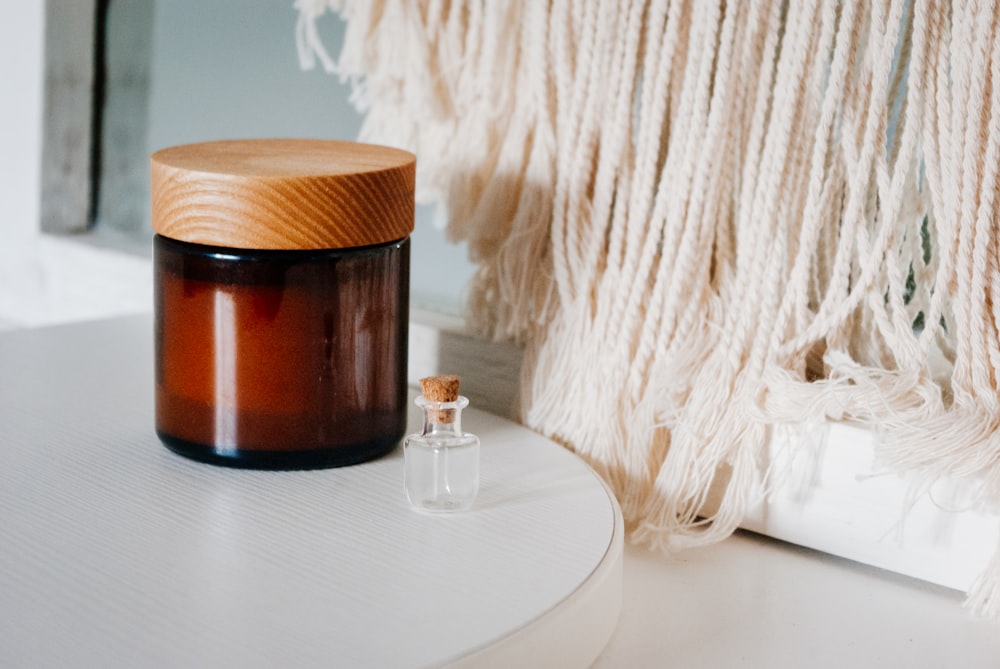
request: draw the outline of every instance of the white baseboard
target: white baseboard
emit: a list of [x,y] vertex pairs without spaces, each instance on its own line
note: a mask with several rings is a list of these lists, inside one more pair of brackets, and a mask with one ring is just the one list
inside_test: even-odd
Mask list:
[[789,426],[778,429],[768,449],[768,461],[777,465],[790,464],[791,475],[766,498],[761,497],[743,520],[745,529],[958,590],[967,590],[998,548],[1000,517],[966,508],[960,485],[947,482],[937,483],[931,493],[909,500],[909,486],[896,474],[877,472],[874,467],[875,437],[870,430],[844,423],[825,423],[808,426]]

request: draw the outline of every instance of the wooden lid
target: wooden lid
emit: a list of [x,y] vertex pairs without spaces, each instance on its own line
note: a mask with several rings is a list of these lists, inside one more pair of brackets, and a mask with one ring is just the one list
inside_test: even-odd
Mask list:
[[342,141],[294,139],[257,139],[221,141],[176,146],[158,151],[151,156],[152,227],[156,233],[179,241],[246,249],[312,249],[345,248],[390,242],[410,236],[414,225],[415,156],[409,152],[386,147]]

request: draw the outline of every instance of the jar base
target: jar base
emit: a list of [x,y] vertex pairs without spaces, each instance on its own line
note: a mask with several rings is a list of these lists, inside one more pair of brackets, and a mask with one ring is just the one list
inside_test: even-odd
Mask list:
[[233,468],[267,470],[304,470],[333,468],[354,465],[377,458],[390,452],[400,443],[403,435],[381,438],[354,445],[296,451],[292,450],[276,451],[228,449],[219,449],[213,446],[191,442],[157,430],[157,435],[162,443],[171,451],[186,458],[209,464]]

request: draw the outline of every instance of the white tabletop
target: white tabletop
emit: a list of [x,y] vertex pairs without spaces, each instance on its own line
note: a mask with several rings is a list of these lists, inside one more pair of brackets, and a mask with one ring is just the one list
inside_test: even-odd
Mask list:
[[191,462],[164,449],[153,434],[151,324],[147,316],[0,334],[0,667],[125,666],[336,666],[409,667],[442,665],[587,666],[603,648],[617,621],[621,594],[622,523],[619,509],[605,486],[578,458],[551,442],[508,421],[471,409],[463,425],[482,439],[482,487],[472,512],[447,516],[426,515],[409,510],[402,492],[402,459],[399,450],[379,460],[347,468],[305,472],[238,471]]

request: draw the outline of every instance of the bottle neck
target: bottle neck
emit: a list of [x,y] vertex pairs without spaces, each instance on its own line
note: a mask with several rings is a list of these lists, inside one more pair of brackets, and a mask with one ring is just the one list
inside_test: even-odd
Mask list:
[[416,404],[423,409],[423,422],[422,435],[427,436],[462,436],[461,421],[462,409],[469,405],[468,399],[461,395],[455,402],[434,402],[421,396],[416,399]]

